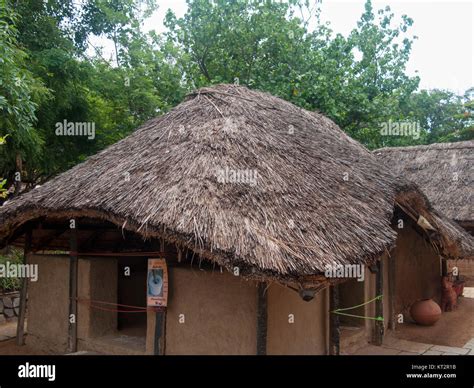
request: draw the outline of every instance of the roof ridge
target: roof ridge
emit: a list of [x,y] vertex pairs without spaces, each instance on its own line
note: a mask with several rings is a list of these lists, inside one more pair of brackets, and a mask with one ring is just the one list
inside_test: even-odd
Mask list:
[[421,145],[406,146],[388,147],[384,147],[373,150],[372,152],[393,152],[391,151],[406,152],[416,150],[427,149],[425,150],[434,149],[440,150],[447,149],[466,149],[474,147],[474,140],[466,140],[468,141],[452,142],[440,143],[436,143]]

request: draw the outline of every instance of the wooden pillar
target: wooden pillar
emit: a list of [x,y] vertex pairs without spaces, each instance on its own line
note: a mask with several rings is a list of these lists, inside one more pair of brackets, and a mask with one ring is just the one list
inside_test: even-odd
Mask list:
[[258,284],[257,309],[257,355],[266,355],[267,349],[267,300],[266,283],[261,282]]
[[[16,342],[18,346],[24,345],[24,326],[26,315],[27,294],[28,290],[28,280],[26,277],[22,277],[22,283],[20,293],[20,298],[19,315],[17,323]],[[25,241],[23,259],[23,264],[28,264],[28,254],[30,253],[32,244],[32,229],[28,229],[25,236]]]
[[[154,343],[154,350],[153,355],[165,355],[166,326],[166,307],[156,309],[155,318]],[[164,239],[161,239],[160,244],[160,252],[165,253],[165,244]],[[168,286],[170,289],[169,280],[169,275],[168,278]]]
[[389,257],[389,269],[388,273],[389,279],[389,292],[390,314],[390,319],[389,326],[391,330],[395,330],[397,321],[397,315],[395,303],[396,293],[396,288],[395,284],[396,280],[396,266],[394,257]]
[[165,355],[165,344],[166,316],[166,312],[164,308],[159,310],[155,314],[155,321],[154,344],[154,355]]
[[77,319],[78,321],[77,312],[77,292],[78,270],[78,260],[77,253],[78,249],[77,236],[77,231],[75,227],[70,229],[70,240],[69,283],[69,313],[68,348],[69,352],[73,353],[77,351]]
[[[340,355],[340,328],[339,315],[335,313],[330,313],[330,342],[329,347],[330,355]],[[330,312],[337,310],[339,307],[339,285],[336,284],[330,287]]]
[[[376,296],[380,297],[376,300],[375,313],[376,311],[376,317],[383,317],[383,298],[380,296],[383,295],[383,257],[377,262],[376,283]],[[374,344],[379,346],[382,345],[384,332],[384,321],[375,320]]]

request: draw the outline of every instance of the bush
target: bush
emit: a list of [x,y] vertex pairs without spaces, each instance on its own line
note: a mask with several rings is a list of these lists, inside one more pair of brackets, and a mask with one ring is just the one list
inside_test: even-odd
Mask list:
[[[6,254],[0,256],[0,265],[5,265],[6,266],[8,262],[11,264],[21,264],[23,261],[23,254],[21,250],[13,248]],[[19,278],[4,277],[0,277],[0,291],[7,292],[19,290],[21,286],[21,279]]]

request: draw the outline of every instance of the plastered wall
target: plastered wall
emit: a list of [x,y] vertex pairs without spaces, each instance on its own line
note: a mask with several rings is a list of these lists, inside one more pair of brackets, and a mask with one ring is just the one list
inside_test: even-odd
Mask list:
[[268,290],[268,320],[267,343],[267,354],[272,355],[285,355],[289,354],[312,355],[319,355],[326,354],[327,350],[327,330],[329,323],[327,289],[320,291],[312,301],[306,302],[302,300],[298,293],[291,289],[277,284],[272,284]]

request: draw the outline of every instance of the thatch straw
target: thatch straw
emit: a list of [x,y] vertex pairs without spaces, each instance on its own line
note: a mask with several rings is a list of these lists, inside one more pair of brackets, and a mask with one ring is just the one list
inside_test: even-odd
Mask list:
[[460,222],[467,221],[474,221],[473,193],[474,181],[474,140],[455,143],[442,143],[423,146],[385,148],[373,151],[375,155],[397,174],[402,176],[408,180],[415,182],[426,194],[434,208],[438,210],[448,217]]
[[[323,272],[327,265],[366,262],[376,258],[395,243],[396,233],[391,227],[391,220],[399,188],[390,170],[380,167],[380,162],[364,147],[349,137],[331,121],[319,114],[309,112],[268,94],[233,85],[220,85],[201,89],[189,95],[186,100],[167,114],[149,121],[131,135],[42,186],[6,204],[0,211],[0,238],[4,238],[22,223],[37,217],[67,217],[84,216],[106,219],[147,236],[160,236],[192,249],[226,267],[238,266],[258,273],[281,278],[299,277]],[[253,184],[221,182],[216,174],[226,168],[235,171],[257,172]]]

